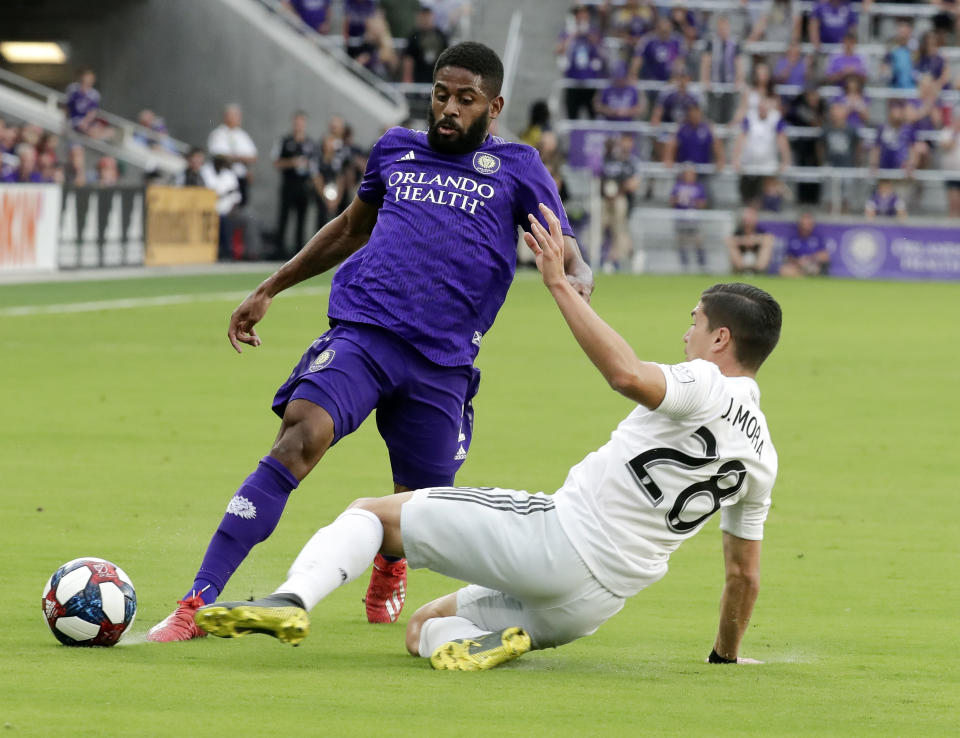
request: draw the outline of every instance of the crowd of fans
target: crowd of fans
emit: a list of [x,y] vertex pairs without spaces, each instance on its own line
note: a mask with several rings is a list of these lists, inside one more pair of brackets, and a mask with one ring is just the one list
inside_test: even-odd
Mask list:
[[[472,0],[338,0],[337,4],[342,23],[337,35],[342,36],[342,46],[352,58],[382,79],[393,82],[428,84],[432,82],[432,71],[435,60],[447,46],[463,39],[472,11]],[[331,24],[335,0],[282,0],[284,7],[310,28],[325,36],[336,33]]]
[[[960,170],[960,110],[954,111],[953,73],[941,49],[958,44],[956,20],[960,3],[936,0],[937,11],[920,15],[905,7],[902,17],[871,14],[871,1],[855,5],[848,0],[817,0],[800,8],[789,0],[742,0],[712,12],[689,9],[680,3],[663,6],[649,0],[599,0],[572,6],[556,49],[565,78],[563,106],[566,117],[638,123],[630,138],[633,158],[677,169],[669,204],[680,211],[706,207],[711,199],[710,172],[731,168],[739,175],[740,200],[749,211],[780,211],[791,203],[804,212],[821,205],[869,217],[903,217],[921,190],[910,181],[918,169]],[[900,170],[901,174],[866,186],[865,177],[837,180],[840,196],[824,197],[827,176],[799,178],[792,187],[784,176],[789,167],[866,167],[874,179],[886,170]],[[949,214],[960,217],[960,171],[945,182]],[[697,246],[693,228],[677,226],[677,241],[684,264]],[[876,39],[866,50],[857,43],[860,37]],[[694,193],[693,180],[704,188],[703,198]],[[622,139],[623,127],[609,135]],[[611,179],[603,166],[602,181]]]

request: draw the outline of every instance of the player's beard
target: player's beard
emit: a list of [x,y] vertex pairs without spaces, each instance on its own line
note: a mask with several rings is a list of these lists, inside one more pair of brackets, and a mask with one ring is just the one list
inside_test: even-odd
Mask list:
[[[490,122],[489,113],[485,112],[480,116],[464,131],[457,122],[447,118],[437,121],[431,107],[428,111],[428,141],[431,147],[441,153],[453,155],[467,153],[480,147],[486,138]],[[446,139],[439,134],[437,130],[440,125],[458,130],[459,135],[451,139]]]

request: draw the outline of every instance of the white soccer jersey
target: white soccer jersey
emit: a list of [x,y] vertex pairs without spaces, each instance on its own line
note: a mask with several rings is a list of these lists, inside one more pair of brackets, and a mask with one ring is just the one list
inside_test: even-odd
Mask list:
[[715,364],[702,360],[673,365],[660,365],[666,380],[666,395],[656,412],[639,406],[613,431],[610,441],[571,469],[562,488],[554,495],[562,527],[594,576],[611,592],[627,598],[665,575],[670,554],[686,539],[696,533],[718,508],[721,512],[721,529],[743,539],[761,540],[777,470],[777,456],[769,435],[766,420],[759,408],[759,388],[752,378],[723,376]]

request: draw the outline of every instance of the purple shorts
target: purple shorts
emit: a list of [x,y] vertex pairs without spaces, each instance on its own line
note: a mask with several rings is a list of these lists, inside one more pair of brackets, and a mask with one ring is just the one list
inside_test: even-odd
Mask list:
[[473,417],[472,400],[479,386],[480,371],[471,366],[444,367],[431,362],[412,346],[394,334],[376,326],[354,323],[339,323],[314,341],[274,397],[272,408],[282,418],[287,404],[293,399],[305,399],[325,409],[334,421],[334,443],[356,430],[371,412],[375,409],[378,429],[388,448],[394,482],[412,489],[450,485],[466,457],[472,435]]

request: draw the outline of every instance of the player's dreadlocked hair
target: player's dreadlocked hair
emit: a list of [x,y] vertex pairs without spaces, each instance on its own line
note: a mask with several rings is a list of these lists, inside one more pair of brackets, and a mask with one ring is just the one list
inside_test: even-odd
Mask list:
[[701,305],[708,322],[708,329],[712,331],[721,326],[728,328],[734,341],[736,358],[745,368],[757,370],[778,343],[782,322],[782,308],[769,293],[757,287],[743,283],[719,283],[705,290],[701,296]]
[[492,99],[500,94],[504,73],[502,62],[494,50],[480,43],[467,41],[451,46],[441,53],[436,62],[433,73],[434,81],[439,70],[445,67],[457,67],[465,69],[481,77],[485,88],[484,92]]

